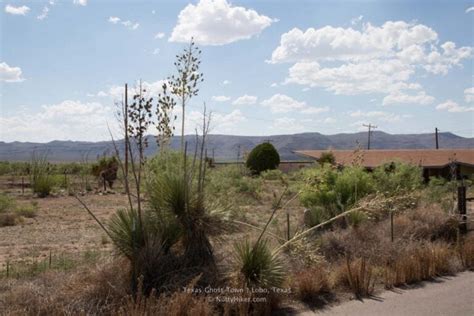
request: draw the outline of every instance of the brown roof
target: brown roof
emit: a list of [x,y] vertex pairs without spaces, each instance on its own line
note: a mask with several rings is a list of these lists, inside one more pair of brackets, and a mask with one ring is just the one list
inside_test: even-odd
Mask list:
[[460,163],[474,166],[474,149],[416,149],[414,150],[360,150],[357,152],[353,150],[301,150],[295,151],[295,153],[318,160],[322,153],[332,152],[335,157],[336,163],[344,165],[351,165],[359,156],[361,161],[360,164],[365,167],[372,168],[388,162],[397,161],[419,165],[425,167],[443,167],[450,163],[454,160]]

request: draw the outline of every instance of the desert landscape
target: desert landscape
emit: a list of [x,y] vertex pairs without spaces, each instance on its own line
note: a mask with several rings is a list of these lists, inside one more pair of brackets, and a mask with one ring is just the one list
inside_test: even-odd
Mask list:
[[[431,6],[422,2],[341,2],[345,10],[330,1],[290,2],[203,0],[189,2],[125,1],[116,4],[86,0],[25,2],[20,0],[2,2],[2,45],[0,73],[0,315],[448,315],[474,314],[474,169],[472,40],[472,18],[474,8],[469,2],[441,2]],[[442,24],[438,17],[441,12],[449,17]]]

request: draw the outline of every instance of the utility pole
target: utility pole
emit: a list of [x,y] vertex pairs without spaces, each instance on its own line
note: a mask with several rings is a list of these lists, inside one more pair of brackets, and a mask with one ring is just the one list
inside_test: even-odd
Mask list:
[[363,126],[368,128],[368,141],[367,150],[370,150],[371,140],[371,135],[372,129],[374,129],[378,127],[369,123],[368,125],[364,124],[363,125]]
[[437,127],[435,129],[435,137],[436,145],[436,149],[439,149],[439,144],[438,135],[438,131],[439,131]]
[[128,155],[129,147],[128,149],[129,144],[128,135],[128,85],[126,82],[125,87],[125,91],[124,110],[124,114],[123,112],[124,118],[124,126],[125,130],[124,133],[125,141],[124,139],[125,145],[125,173],[125,177],[129,176],[128,175]]

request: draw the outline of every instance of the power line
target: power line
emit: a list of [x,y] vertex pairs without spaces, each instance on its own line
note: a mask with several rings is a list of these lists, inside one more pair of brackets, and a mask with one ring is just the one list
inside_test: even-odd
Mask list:
[[374,129],[378,127],[369,123],[367,126],[367,124],[363,124],[363,126],[368,128],[368,141],[367,150],[370,150],[371,140],[372,129]]

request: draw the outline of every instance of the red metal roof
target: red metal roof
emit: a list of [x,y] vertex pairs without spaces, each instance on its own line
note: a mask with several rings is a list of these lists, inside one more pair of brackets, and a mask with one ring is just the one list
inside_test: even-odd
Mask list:
[[460,163],[474,166],[474,149],[415,149],[411,150],[407,149],[399,150],[360,150],[356,151],[352,150],[297,150],[295,153],[318,160],[322,153],[332,152],[334,156],[337,164],[346,165],[350,165],[357,161],[361,165],[368,168],[373,168],[388,162],[397,161],[418,165],[424,167],[440,167],[445,166],[453,161]]

